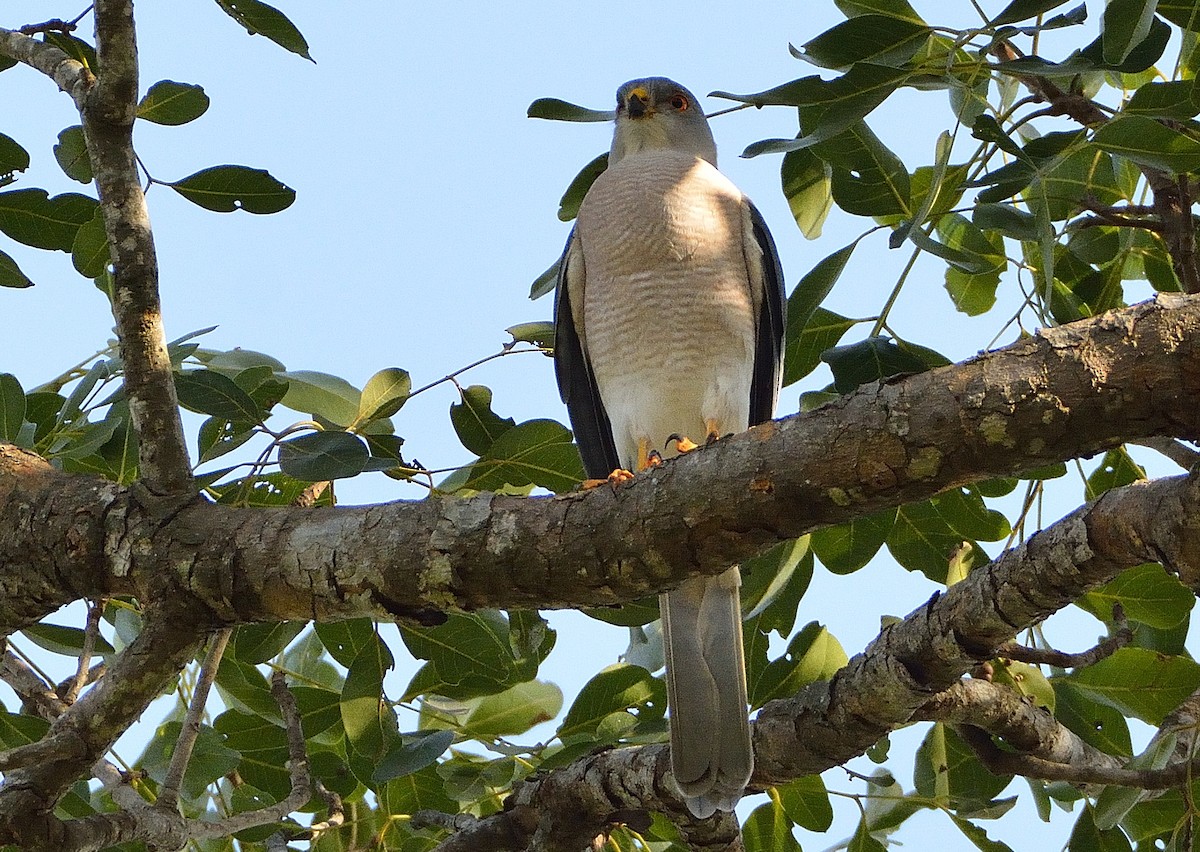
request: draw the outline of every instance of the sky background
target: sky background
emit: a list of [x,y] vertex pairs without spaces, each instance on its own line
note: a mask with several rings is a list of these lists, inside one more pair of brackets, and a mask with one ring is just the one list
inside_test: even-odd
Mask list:
[[[152,176],[171,181],[212,165],[233,163],[265,169],[298,192],[294,206],[273,216],[211,213],[159,185],[149,191],[168,337],[218,325],[201,343],[216,349],[239,347],[267,352],[291,368],[328,371],[360,386],[380,368],[403,366],[419,387],[501,348],[508,325],[551,318],[551,298],[529,302],[529,285],[559,254],[570,227],[556,218],[559,197],[579,168],[609,147],[610,126],[528,120],[525,108],[539,96],[610,110],[616,86],[641,75],[669,75],[702,96],[710,91],[756,92],[815,71],[788,55],[788,43],[801,44],[843,19],[830,0],[753,3],[686,2],[581,4],[560,2],[407,4],[276,1],[308,38],[315,65],[241,29],[210,0],[176,0],[138,5],[143,91],[160,78],[202,85],[213,101],[206,115],[185,127],[136,126],[137,149]],[[0,371],[14,373],[29,390],[105,346],[113,325],[105,298],[72,270],[69,257],[0,242],[38,286],[24,291],[0,290]],[[806,241],[795,226],[779,188],[779,157],[738,158],[745,145],[762,138],[795,135],[793,110],[739,111],[713,120],[723,170],[756,201],[776,237],[789,290],[806,270],[872,225],[835,211],[819,242]],[[938,587],[879,558],[854,576],[833,578],[820,567],[797,620],[825,622],[852,656],[876,635],[881,615],[903,615],[923,603]],[[92,192],[62,175],[50,151],[59,131],[79,121],[70,100],[29,68],[0,74],[0,129],[26,146],[34,163],[16,187]],[[1010,314],[1000,311],[975,320],[956,313],[944,291],[939,264],[921,262],[892,316],[899,333],[959,361],[988,345]],[[496,412],[522,420],[547,416],[565,422],[549,358],[527,353],[481,367],[461,380],[492,386]],[[567,706],[585,679],[625,649],[626,633],[573,614],[555,614],[559,643],[540,674],[563,687]],[[875,112],[870,124],[911,168],[932,162],[934,138],[950,124],[945,94],[907,91]],[[471,460],[453,437],[446,411],[458,394],[447,383],[412,400],[394,419],[407,456],[440,468]],[[849,316],[874,315],[892,287],[909,250],[889,253],[883,233],[862,243],[826,306]],[[1066,839],[1071,815],[1046,828],[1023,806],[987,830],[1019,849],[1056,848]],[[940,814],[922,813],[899,835],[913,847],[971,848]],[[342,502],[361,503],[420,497],[413,488],[376,474],[337,485]],[[78,15],[84,5],[9,0],[0,7],[0,26]],[[829,835],[801,837],[806,850],[826,848],[852,831],[859,812],[850,801],[835,800],[836,827]],[[938,23],[974,24],[969,4],[914,3]],[[825,368],[781,395],[779,414],[797,411],[799,393],[826,385]],[[1063,644],[1074,650],[1092,643],[1100,626],[1077,615]],[[384,629],[406,683],[413,670],[393,630]],[[863,786],[835,770],[825,775],[830,788],[860,792]],[[896,735],[892,755],[912,750],[921,731]],[[1048,521],[1076,506],[1080,489],[1075,483]],[[905,788],[912,789],[911,772],[901,760],[893,764]],[[140,752],[134,732],[123,747],[127,758]],[[706,97],[709,113],[730,104]]]

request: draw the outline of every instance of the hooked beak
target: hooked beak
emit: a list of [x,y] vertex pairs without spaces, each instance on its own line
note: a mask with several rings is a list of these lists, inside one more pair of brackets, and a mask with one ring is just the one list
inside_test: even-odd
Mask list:
[[627,109],[629,117],[635,119],[641,118],[651,111],[648,105],[649,101],[649,94],[644,88],[636,88],[630,92],[627,102]]

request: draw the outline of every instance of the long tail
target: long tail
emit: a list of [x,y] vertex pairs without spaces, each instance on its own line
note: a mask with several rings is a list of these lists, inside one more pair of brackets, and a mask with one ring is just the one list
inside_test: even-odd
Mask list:
[[700,819],[711,815],[716,809],[731,811],[741,797],[754,767],[748,720],[739,595],[740,575],[736,566],[716,577],[688,579],[681,587],[660,596],[665,642],[670,720],[672,770],[690,811]]

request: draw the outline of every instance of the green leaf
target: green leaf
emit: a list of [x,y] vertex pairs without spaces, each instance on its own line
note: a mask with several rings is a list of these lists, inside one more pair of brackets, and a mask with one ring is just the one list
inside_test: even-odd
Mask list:
[[1075,824],[1067,844],[1068,852],[1133,852],[1133,848],[1125,834],[1118,828],[1113,827],[1102,831],[1096,826],[1092,807],[1085,806]]
[[314,631],[331,657],[343,666],[349,667],[360,652],[374,641],[376,634],[374,623],[370,618],[366,617],[336,622],[319,622],[314,624]]
[[993,776],[975,756],[969,746],[951,729],[941,723],[934,723],[917,752],[914,770],[914,784],[920,794],[956,809],[976,809],[988,803],[1008,785],[1013,775]]
[[460,402],[450,405],[450,420],[463,446],[471,452],[481,456],[488,452],[497,439],[516,424],[513,418],[502,418],[491,409],[492,391],[487,387],[480,385],[472,385],[460,390]]
[[429,661],[430,665],[418,672],[406,690],[404,699],[408,700],[430,689],[449,698],[466,699],[496,693],[527,678],[519,678],[517,660],[510,641],[510,626],[503,614],[493,610],[485,610],[468,614],[451,613],[445,623],[432,627],[398,624],[404,643],[415,657]]
[[1157,7],[1158,14],[1180,27],[1193,32],[1200,31],[1200,10],[1196,5],[1195,0],[1159,0]]
[[202,170],[168,185],[185,198],[203,208],[218,212],[232,212],[239,209],[256,214],[268,214],[281,211],[291,206],[295,199],[295,191],[278,181],[266,171],[235,165],[221,165]]
[[264,415],[257,403],[231,379],[224,375],[207,369],[183,372],[175,375],[176,390],[181,404],[190,410],[233,421],[261,423]]
[[161,125],[175,126],[185,124],[203,115],[211,102],[201,86],[165,80],[153,84],[137,106],[137,117]]
[[[52,624],[42,622],[24,629],[22,634],[39,647],[51,653],[77,657],[82,653],[85,641],[85,631],[79,628]],[[116,653],[113,647],[104,637],[97,635],[94,641],[95,653],[105,655]]]
[[584,478],[582,463],[569,431],[559,423],[549,420],[531,420],[508,429],[496,439],[488,450],[471,468],[465,487],[477,490],[494,491],[510,486],[537,485],[556,492],[570,490]]
[[349,747],[351,767],[362,783],[369,783],[375,767],[391,747],[397,733],[395,714],[383,691],[383,677],[394,665],[393,657],[385,644],[376,636],[361,650],[349,667],[341,694],[340,706],[341,718]]
[[1124,486],[1146,479],[1145,470],[1132,459],[1124,448],[1107,451],[1101,463],[1088,477],[1085,490],[1085,499],[1091,501],[1112,488]]
[[1154,118],[1163,118],[1181,120],[1191,118],[1200,113],[1200,103],[1197,98],[1195,80],[1181,81],[1152,81],[1144,84],[1137,89],[1122,108],[1121,112],[1125,115],[1142,115]]
[[54,156],[60,167],[67,176],[81,183],[88,184],[92,182],[93,176],[90,160],[81,126],[75,125],[65,129],[58,134],[58,142],[53,148]]
[[868,827],[866,814],[864,815],[857,827],[846,848],[846,852],[887,852],[884,844],[872,836]]
[[289,51],[312,61],[307,42],[295,25],[279,10],[259,0],[216,0],[217,4],[232,18],[244,27],[250,35],[262,35]]
[[1088,593],[1077,601],[1078,605],[1105,623],[1112,623],[1113,604],[1120,603],[1130,619],[1158,629],[1169,629],[1180,625],[1188,616],[1195,602],[1195,596],[1176,578],[1170,575],[1158,563],[1148,563],[1125,571],[1108,583]]
[[[782,385],[787,386],[807,376],[821,363],[823,354],[836,344],[857,321],[840,315],[822,308],[816,308],[803,328],[796,334],[790,328],[785,340],[785,361]],[[791,321],[790,315],[788,321],[790,327]]]
[[350,433],[337,431],[319,431],[282,441],[279,445],[279,468],[286,474],[299,480],[315,482],[354,477],[363,472],[370,458],[369,450],[360,438]]
[[580,205],[594,181],[608,168],[608,154],[604,153],[591,161],[581,169],[565,191],[560,200],[560,206],[557,214],[560,221],[571,221],[577,217]]
[[1117,66],[1124,62],[1135,47],[1146,39],[1149,34],[1154,18],[1156,0],[1115,0],[1106,4],[1102,17],[1101,40],[1102,54],[1104,62]]
[[0,251],[0,287],[19,288],[25,288],[33,286],[33,282],[21,270],[15,261],[6,253]]
[[462,723],[463,729],[475,737],[509,736],[522,734],[537,724],[552,720],[561,709],[563,701],[562,690],[554,684],[536,680],[517,684],[500,693],[475,699],[475,705]]
[[1096,132],[1092,142],[1101,149],[1126,158],[1139,165],[1152,167],[1175,173],[1183,173],[1200,168],[1200,141],[1190,136],[1143,115],[1121,115],[1104,124]]
[[972,843],[975,847],[983,852],[1012,852],[1012,848],[1002,842],[994,840],[988,837],[986,830],[964,818],[953,813],[948,815],[954,824]]
[[829,679],[847,663],[848,659],[840,643],[825,627],[814,621],[809,623],[792,638],[784,655],[768,664],[758,679],[748,685],[751,706],[759,707],[771,699],[793,695],[801,688],[810,683]]
[[759,106],[776,105],[802,107],[802,125],[805,135],[796,139],[763,140],[748,147],[742,156],[751,157],[763,153],[799,150],[834,137],[856,124],[889,96],[908,77],[909,71],[864,62],[856,64],[844,75],[829,81],[822,80],[819,76],[805,77],[756,94],[738,95],[725,92],[712,92],[713,96]]
[[520,323],[506,328],[505,331],[513,337],[513,343],[523,342],[533,344],[545,349],[552,349],[554,342],[554,322],[546,320]]
[[801,852],[801,848],[792,833],[792,824],[778,802],[771,801],[754,809],[743,822],[741,828],[742,843],[745,852]]
[[794,55],[807,60],[820,67],[842,70],[861,62],[870,62],[885,66],[897,67],[904,64],[921,49],[932,33],[926,25],[890,16],[867,14],[854,17],[826,31],[803,45],[800,51],[793,51]]
[[1036,223],[1036,217],[1032,214],[1008,204],[991,203],[993,204],[977,204],[972,211],[972,221],[978,227],[986,231],[997,231],[1006,236],[1019,240],[1037,240],[1039,236]]
[[29,154],[22,146],[9,136],[0,133],[0,185],[4,184],[6,178],[10,178],[14,172],[26,170],[30,164]]
[[1063,4],[1067,0],[1013,0],[998,14],[989,22],[989,26],[995,27],[1004,24],[1014,23],[1032,18],[1040,15]]
[[94,216],[87,222],[81,225],[76,233],[72,246],[72,262],[77,272],[88,278],[94,278],[102,274],[110,261],[110,253],[102,213],[98,208]]
[[340,426],[347,427],[352,424],[358,415],[362,392],[339,377],[315,371],[279,371],[277,377],[288,382],[288,389],[282,400],[282,404],[295,411],[322,418]]
[[1110,656],[1069,676],[1068,681],[1085,693],[1151,725],[1157,725],[1200,685],[1200,664],[1183,656],[1166,656],[1143,648],[1128,647],[1119,649]]
[[829,795],[820,775],[808,775],[774,788],[781,805],[788,818],[793,822],[808,831],[819,832],[827,831],[832,823],[833,813]]
[[10,713],[0,710],[0,747],[6,750],[38,741],[44,736],[49,727],[49,722],[38,717]]
[[532,282],[529,295],[529,300],[535,300],[554,291],[556,287],[560,268],[561,258],[556,260],[553,264],[542,273]]
[[23,388],[18,380],[14,375],[7,373],[0,373],[0,442],[15,443],[25,421],[26,409],[26,399]]
[[531,103],[527,110],[527,117],[551,120],[579,122],[602,122],[615,120],[616,115],[615,111],[596,110],[583,107],[555,98],[540,98]]
[[604,721],[614,713],[628,714],[635,718],[648,714],[650,718],[663,718],[666,702],[665,685],[642,667],[619,663],[605,668],[587,682],[576,697],[558,729],[558,736],[563,739],[583,734],[596,735]]
[[885,145],[864,122],[857,122],[836,137],[815,147],[815,153],[833,166],[831,189],[834,201],[846,212],[873,217],[911,216],[912,183],[909,173],[900,158]]
[[288,759],[286,735],[282,728],[261,717],[230,709],[216,718],[213,724],[214,730],[224,738],[224,745],[241,754],[238,773],[242,781],[272,795],[278,801],[286,797],[291,788],[290,778],[285,765]]
[[92,219],[98,207],[96,200],[83,195],[72,193],[63,194],[50,198],[44,189],[26,189],[0,193],[0,231],[17,241],[32,247],[70,252],[80,226]]
[[988,312],[995,304],[997,291],[1000,281],[1000,272],[994,271],[972,274],[948,265],[945,274],[945,287],[956,309],[968,316],[978,316]]
[[1126,758],[1132,756],[1132,747],[1128,724],[1121,712],[1107,704],[1092,697],[1063,677],[1053,677],[1050,682],[1055,692],[1055,719],[1075,733],[1084,741],[1106,753]]
[[781,182],[783,191],[796,224],[807,239],[815,239],[820,236],[823,224],[832,206],[831,181],[832,168],[807,148],[786,153],[781,162]]
[[377,766],[373,775],[373,781],[384,782],[413,773],[433,764],[446,750],[454,740],[454,732],[449,730],[435,730],[403,735],[393,743],[391,748]]
[[387,368],[376,373],[369,379],[362,392],[356,420],[360,425],[383,418],[389,417],[399,411],[407,400],[411,390],[411,379],[408,371],[398,368]]
[[901,374],[913,374],[923,372],[927,369],[924,363],[912,353],[885,337],[877,336],[850,345],[831,348],[821,355],[821,360],[829,364],[834,376],[835,389],[840,393],[849,393],[863,384]]
[[836,574],[850,574],[866,565],[888,538],[896,519],[897,509],[888,509],[877,513],[859,517],[844,524],[822,528],[812,533],[812,548],[817,557],[826,568]]
[[857,245],[855,241],[822,259],[802,278],[788,298],[787,307],[787,338],[798,338],[821,303],[828,295],[844,270],[849,259]]
[[239,626],[234,633],[231,653],[240,661],[253,665],[265,663],[280,654],[288,644],[305,629],[305,623],[301,621],[286,621],[281,622],[250,624]]

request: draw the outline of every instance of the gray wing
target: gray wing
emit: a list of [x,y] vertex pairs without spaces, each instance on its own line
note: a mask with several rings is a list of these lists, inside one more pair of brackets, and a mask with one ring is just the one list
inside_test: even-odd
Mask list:
[[556,377],[561,399],[566,404],[575,439],[581,454],[587,475],[592,478],[605,478],[620,465],[608,415],[604,407],[581,337],[576,328],[568,283],[568,264],[575,233],[573,228],[560,261],[556,288],[554,354]]
[[774,241],[761,214],[753,204],[748,201],[754,238],[762,252],[764,290],[757,327],[756,347],[752,380],[749,425],[753,426],[773,418],[783,369],[783,345],[786,322],[786,301],[781,265]]

